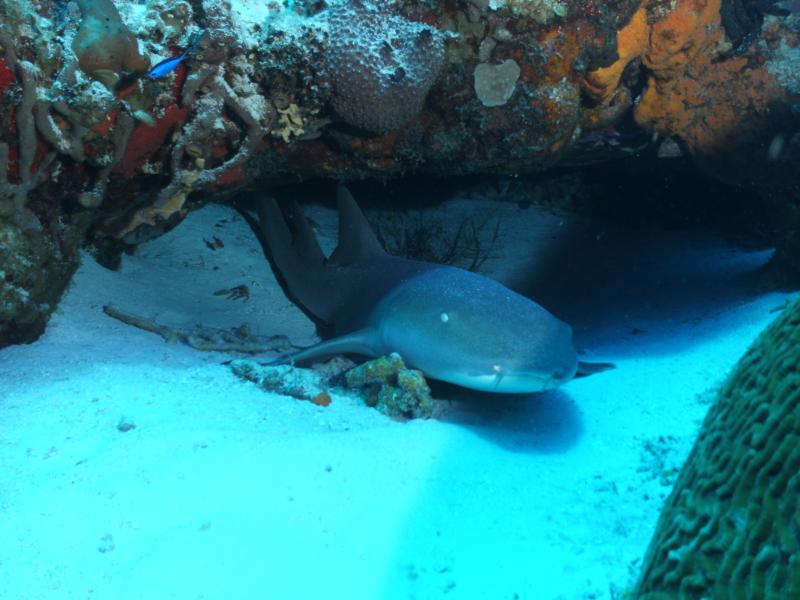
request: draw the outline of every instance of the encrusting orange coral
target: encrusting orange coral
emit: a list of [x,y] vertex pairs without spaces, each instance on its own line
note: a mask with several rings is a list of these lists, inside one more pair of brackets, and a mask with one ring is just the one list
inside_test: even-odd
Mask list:
[[593,97],[607,104],[612,99],[619,85],[624,70],[631,61],[642,55],[648,42],[649,34],[649,29],[645,7],[640,7],[633,16],[630,22],[617,33],[617,47],[618,59],[610,66],[598,69],[589,73],[584,82],[584,89]]
[[610,103],[620,86],[623,72],[630,63],[638,59],[648,71],[647,84],[635,107],[634,116],[639,125],[665,136],[678,136],[694,154],[711,154],[729,146],[733,136],[745,135],[748,130],[759,126],[772,102],[784,98],[786,93],[766,68],[758,46],[753,46],[737,57],[725,56],[731,47],[721,23],[720,10],[721,0],[678,0],[673,9],[662,15],[657,7],[646,4],[639,8],[628,24],[618,32],[617,43],[618,60],[608,67],[596,70],[586,75],[583,90],[603,105]]

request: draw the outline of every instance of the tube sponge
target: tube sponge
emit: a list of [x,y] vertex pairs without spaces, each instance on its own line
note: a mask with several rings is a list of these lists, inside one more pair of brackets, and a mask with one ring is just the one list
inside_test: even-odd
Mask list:
[[76,0],[82,12],[82,19],[80,27],[73,41],[72,48],[78,58],[80,68],[85,72],[96,77],[105,71],[117,74],[124,72],[145,72],[149,65],[148,61],[140,54],[136,37],[128,30],[111,0]]

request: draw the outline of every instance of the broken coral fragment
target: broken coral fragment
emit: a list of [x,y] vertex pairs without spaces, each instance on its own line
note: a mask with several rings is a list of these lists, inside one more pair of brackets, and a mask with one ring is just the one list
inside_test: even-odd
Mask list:
[[321,407],[328,407],[331,403],[331,398],[327,391],[321,389],[322,385],[319,375],[310,370],[296,368],[288,365],[264,366],[249,360],[236,360],[231,362],[231,369],[234,375],[244,380],[252,382],[264,390],[306,401]]
[[513,94],[521,72],[519,65],[512,59],[508,59],[497,65],[486,63],[479,63],[474,70],[474,88],[479,100],[485,107],[493,107],[505,105]]
[[207,352],[219,352],[241,354],[262,354],[268,352],[287,352],[292,346],[287,337],[279,334],[267,337],[252,335],[245,324],[229,330],[198,326],[190,330],[170,327],[140,316],[124,312],[110,305],[105,305],[102,310],[106,315],[130,326],[159,335],[168,343],[180,342],[196,350]]

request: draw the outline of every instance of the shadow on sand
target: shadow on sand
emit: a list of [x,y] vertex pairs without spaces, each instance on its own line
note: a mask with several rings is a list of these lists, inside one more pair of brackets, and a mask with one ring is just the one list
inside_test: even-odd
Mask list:
[[[577,345],[592,348],[614,348],[614,358],[641,353],[643,346],[648,354],[679,351],[682,345],[695,338],[694,329],[698,323],[723,313],[766,291],[763,285],[763,269],[772,254],[771,250],[750,251],[735,247],[718,237],[691,231],[671,231],[660,229],[628,229],[601,223],[574,226],[573,231],[548,247],[545,256],[539,255],[524,277],[508,283],[513,289],[531,297],[573,326]],[[636,346],[629,352],[624,349],[628,346]]]
[[458,425],[472,432],[477,436],[511,452],[538,454],[555,454],[565,452],[578,443],[583,430],[581,412],[569,394],[561,390],[553,390],[537,394],[523,395],[496,394],[477,392],[436,382],[431,386],[435,397],[451,399],[436,417],[439,421]]

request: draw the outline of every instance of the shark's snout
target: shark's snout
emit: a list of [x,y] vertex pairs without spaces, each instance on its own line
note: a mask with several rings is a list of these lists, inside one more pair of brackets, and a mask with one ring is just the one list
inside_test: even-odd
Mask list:
[[552,372],[550,379],[554,386],[561,385],[569,381],[574,377],[575,369],[570,370],[564,369],[558,369]]
[[496,364],[485,371],[459,371],[455,369],[432,374],[440,379],[466,387],[496,393],[524,394],[540,392],[557,388],[571,380],[574,376],[577,368],[577,363],[573,365],[563,365],[554,369],[518,368]]
[[519,369],[511,368],[497,364],[493,366],[494,378],[494,391],[500,392],[521,393],[542,391],[558,387],[568,382],[574,377],[578,362],[574,364],[565,364],[549,370]]

